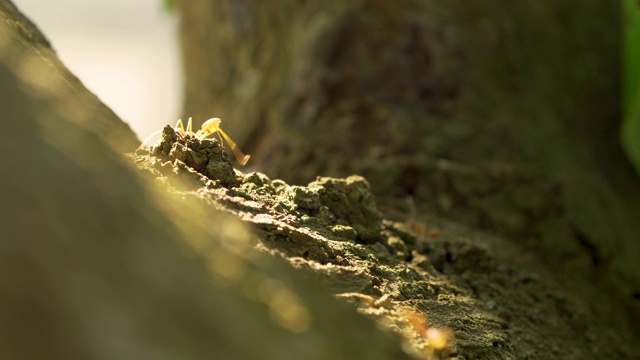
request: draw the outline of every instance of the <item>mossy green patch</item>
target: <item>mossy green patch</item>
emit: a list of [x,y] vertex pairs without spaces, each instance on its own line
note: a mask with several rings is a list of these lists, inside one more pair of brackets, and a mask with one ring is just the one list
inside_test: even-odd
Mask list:
[[[174,163],[175,172],[194,171],[213,181],[218,182],[227,187],[237,183],[236,174],[226,152],[217,140],[213,139],[208,139],[200,140],[190,135],[183,135],[175,131],[170,125],[163,127],[161,140],[150,147],[148,153],[156,158],[161,163],[168,161]],[[138,151],[138,154],[144,154],[144,152]]]
[[[307,186],[291,185],[258,172],[244,174],[226,166],[228,159],[215,142],[202,142],[177,134],[171,146],[160,143],[152,148],[150,154],[139,153],[135,158],[140,167],[152,171],[170,187],[179,182],[183,187],[174,190],[237,216],[251,225],[260,241],[259,248],[285,260],[305,273],[310,280],[324,284],[339,297],[354,302],[358,310],[379,320],[381,325],[399,333],[407,340],[407,350],[422,360],[430,342],[411,324],[420,323],[452,333],[448,352],[439,353],[440,358],[474,359],[539,358],[632,358],[640,356],[640,350],[630,347],[632,336],[625,314],[615,302],[605,301],[606,294],[587,284],[573,284],[555,274],[556,269],[541,267],[526,250],[526,246],[515,245],[513,239],[526,243],[547,224],[552,224],[556,206],[526,194],[528,188],[548,185],[530,174],[525,176],[513,171],[476,172],[473,168],[446,164],[435,165],[417,191],[434,199],[443,194],[452,198],[452,208],[437,208],[438,202],[396,216],[400,221],[389,220],[379,210],[369,184],[362,176],[352,176],[345,179],[321,177]],[[495,236],[441,218],[446,209],[451,218],[476,216]],[[515,208],[526,208],[527,222],[516,221],[508,228],[493,227]],[[212,162],[224,170],[212,178],[206,174]],[[544,231],[566,232],[565,227],[544,227]],[[170,141],[175,137],[168,128],[162,141]],[[202,172],[202,162],[197,157],[205,155],[209,161]],[[187,178],[187,189],[177,178]],[[483,179],[480,173],[491,174]]]

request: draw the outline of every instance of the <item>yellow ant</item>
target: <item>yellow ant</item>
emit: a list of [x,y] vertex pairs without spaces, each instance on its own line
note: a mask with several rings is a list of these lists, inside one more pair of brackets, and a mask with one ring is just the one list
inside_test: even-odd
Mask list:
[[[238,162],[239,163],[244,166],[248,161],[251,155],[246,155],[240,150],[236,144],[220,127],[221,120],[218,118],[213,118],[205,121],[198,132],[194,133],[192,130],[192,118],[190,117],[188,121],[186,129],[181,119],[178,120],[174,128],[175,131],[183,136],[190,135],[195,137],[200,140],[202,140],[211,135],[217,133],[222,147],[224,148],[223,137],[230,146]],[[140,147],[143,147],[155,136],[162,131],[161,130],[155,132],[144,140]]]

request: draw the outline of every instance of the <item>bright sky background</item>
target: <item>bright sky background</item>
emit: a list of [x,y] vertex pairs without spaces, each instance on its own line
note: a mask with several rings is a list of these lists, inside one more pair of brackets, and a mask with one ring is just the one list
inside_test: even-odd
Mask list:
[[162,0],[13,0],[14,4],[37,25],[49,40],[63,62],[81,81],[127,123],[143,139],[166,124],[174,125],[180,114],[182,98],[182,76],[178,44],[178,15],[166,13],[162,8]]

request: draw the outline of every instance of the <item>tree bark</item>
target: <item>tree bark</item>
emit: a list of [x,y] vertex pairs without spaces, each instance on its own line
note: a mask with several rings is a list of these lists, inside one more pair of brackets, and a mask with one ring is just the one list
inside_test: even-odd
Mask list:
[[[405,306],[455,330],[455,355],[470,358],[556,357],[637,358],[637,304],[630,296],[636,290],[637,180],[620,154],[614,122],[617,116],[617,36],[602,30],[616,27],[617,8],[605,2],[395,2],[281,1],[274,10],[268,2],[192,0],[182,3],[188,70],[188,112],[201,120],[214,115],[224,118],[223,128],[254,154],[254,159],[271,175],[302,182],[321,174],[364,173],[386,207],[386,214],[407,222],[403,224],[384,220],[384,237],[372,231],[381,221],[363,178],[323,179],[310,187],[292,187],[257,174],[248,174],[246,188],[227,192],[239,213],[272,211],[267,205],[237,196],[258,183],[289,190],[291,208],[302,207],[301,213],[281,212],[272,224],[258,215],[253,221],[269,230],[262,240],[273,252],[341,290],[359,287],[362,293],[343,294],[373,315],[398,315]],[[406,358],[396,338],[326,294],[320,285],[268,255],[251,250],[245,229],[195,199],[194,190],[171,196],[140,174],[121,153],[138,146],[134,133],[62,66],[42,35],[6,0],[0,0],[0,101],[7,135],[0,145],[6,161],[0,181],[6,193],[0,205],[2,237],[0,288],[0,358],[122,358],[373,359]],[[302,303],[313,317],[312,326],[301,333],[275,320],[271,301],[249,299],[246,291],[255,281]],[[331,219],[312,195],[321,188],[320,201],[358,228],[340,224],[325,232],[334,242],[320,241],[299,223],[318,220],[304,212],[311,206]],[[249,276],[233,284],[227,277],[240,267]],[[408,193],[418,205],[411,217],[404,202]],[[307,242],[326,250],[309,253]],[[314,266],[331,275],[313,274]],[[274,192],[272,203],[284,198]],[[412,332],[408,324],[398,332]]]
[[476,229],[504,236],[524,254],[536,256],[539,263],[570,283],[576,295],[581,287],[594,287],[619,302],[631,321],[628,325],[638,334],[640,279],[640,180],[621,150],[619,138],[620,114],[620,19],[618,1],[446,1],[313,1],[285,0],[276,2],[227,0],[191,0],[179,2],[186,81],[185,113],[201,122],[210,117],[221,117],[225,128],[252,157],[251,168],[294,183],[305,183],[319,176],[365,175],[386,211],[404,220],[412,218],[404,198],[414,199],[419,214],[443,216]]
[[[235,220],[180,197],[168,195],[134,167],[122,152],[135,150],[139,143],[132,131],[63,67],[40,33],[8,0],[0,0],[0,99],[5,135],[0,142],[0,151],[4,157],[0,185],[4,192],[0,206],[0,359],[351,359],[361,356],[370,359],[408,358],[399,346],[397,337],[376,328],[371,320],[357,314],[352,307],[337,301],[315,284],[309,283],[277,260],[247,249],[239,255],[220,245],[220,240],[245,244],[250,234]],[[231,263],[262,282],[275,283],[290,301],[292,292],[303,294],[304,306],[314,318],[311,328],[302,333],[280,325],[267,304],[247,298],[239,284],[230,284],[210,269],[219,261],[225,270]]]
[[200,121],[215,116],[223,119],[224,128],[252,155],[252,166],[294,183],[305,183],[320,175],[345,176],[355,172],[365,176],[382,202],[393,204],[409,194],[421,207],[485,230],[510,235],[518,242],[525,243],[561,271],[585,273],[586,279],[601,278],[605,287],[613,284],[621,298],[630,303],[640,290],[640,223],[640,181],[621,151],[619,140],[619,4],[599,1],[473,1],[293,1],[268,2],[195,0],[180,2],[186,83],[185,112]]

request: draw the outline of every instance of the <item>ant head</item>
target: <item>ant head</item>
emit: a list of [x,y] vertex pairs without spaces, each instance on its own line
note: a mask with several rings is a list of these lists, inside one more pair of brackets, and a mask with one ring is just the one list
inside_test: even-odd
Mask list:
[[204,122],[201,128],[204,131],[208,133],[213,133],[219,129],[219,124],[220,126],[221,120],[218,118],[213,118]]

